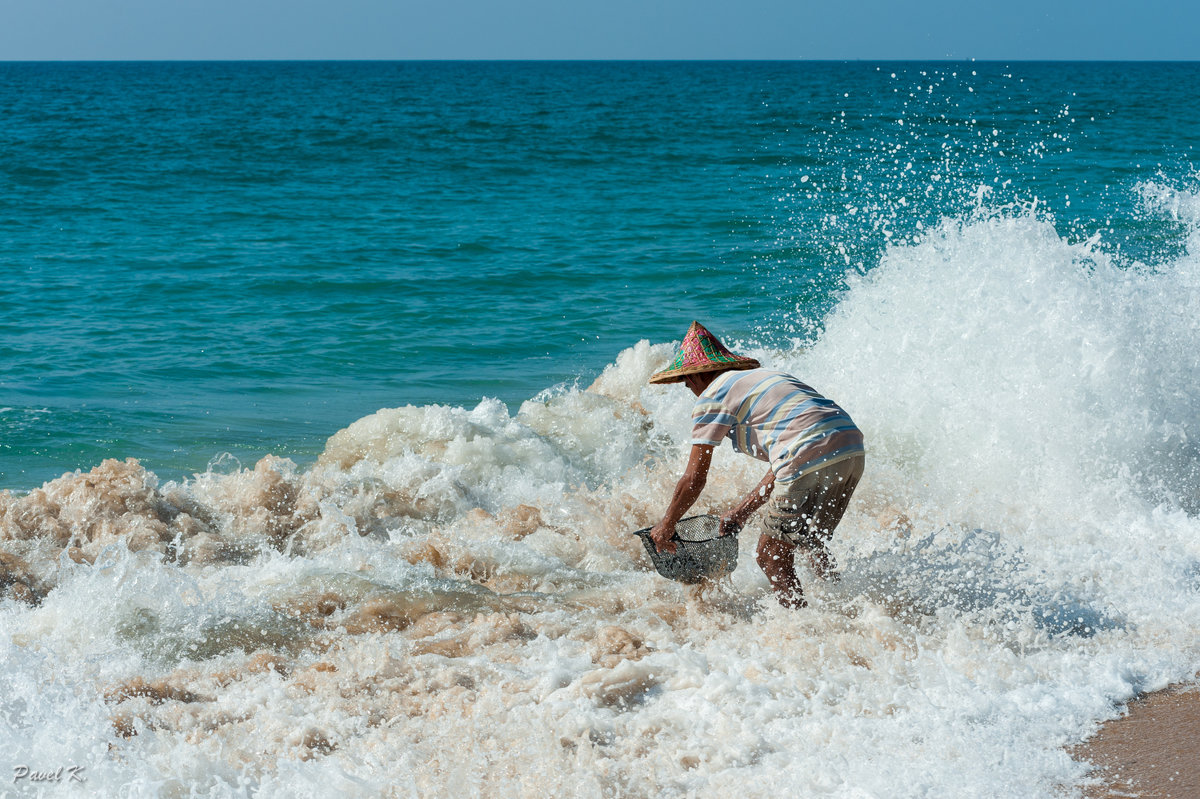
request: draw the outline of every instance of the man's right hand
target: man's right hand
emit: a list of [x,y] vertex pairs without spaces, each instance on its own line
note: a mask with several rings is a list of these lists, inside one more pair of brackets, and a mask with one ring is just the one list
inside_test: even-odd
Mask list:
[[675,535],[674,524],[668,525],[661,522],[650,531],[650,537],[655,543],[658,552],[675,553],[677,548],[676,543],[671,540]]

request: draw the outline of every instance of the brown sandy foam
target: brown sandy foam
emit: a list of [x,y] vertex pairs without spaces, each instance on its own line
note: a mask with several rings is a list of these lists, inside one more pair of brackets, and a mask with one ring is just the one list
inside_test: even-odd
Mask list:
[[1073,753],[1075,757],[1085,759],[1096,765],[1104,785],[1088,789],[1084,795],[1090,799],[1109,799],[1113,797],[1140,797],[1144,799],[1194,799],[1200,796],[1200,684],[1176,687],[1143,696],[1129,703],[1127,715],[1103,725],[1099,733]]

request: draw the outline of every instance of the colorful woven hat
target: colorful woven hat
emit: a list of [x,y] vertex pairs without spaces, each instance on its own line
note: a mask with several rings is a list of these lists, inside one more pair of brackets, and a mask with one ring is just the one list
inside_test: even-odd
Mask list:
[[737,370],[751,369],[760,367],[760,363],[754,359],[736,355],[729,350],[709,331],[696,321],[693,321],[678,351],[669,365],[649,378],[649,383],[662,383],[681,382],[686,375],[704,372],[732,369]]

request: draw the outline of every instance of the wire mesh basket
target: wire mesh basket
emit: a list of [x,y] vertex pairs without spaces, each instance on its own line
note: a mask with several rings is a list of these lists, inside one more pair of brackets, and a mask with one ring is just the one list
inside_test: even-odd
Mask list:
[[634,532],[641,540],[657,572],[664,577],[686,584],[693,584],[705,579],[720,577],[735,570],[738,555],[737,536],[733,534],[719,536],[719,518],[711,515],[701,515],[681,519],[676,525],[673,541],[676,545],[676,553],[659,552],[650,536],[651,527]]

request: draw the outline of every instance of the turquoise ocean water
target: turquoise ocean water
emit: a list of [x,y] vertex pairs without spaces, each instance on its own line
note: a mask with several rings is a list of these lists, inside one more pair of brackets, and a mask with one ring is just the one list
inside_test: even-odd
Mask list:
[[1194,64],[947,63],[7,63],[0,73],[0,488],[24,489],[109,457],[134,457],[164,478],[200,472],[223,451],[249,463],[270,452],[309,463],[333,432],[380,407],[438,403],[471,407],[487,395],[514,406],[557,384],[588,384],[617,353],[640,339],[673,341],[695,317],[731,340],[771,346],[814,335],[848,272],[873,269],[886,248],[982,206],[1035,205],[1071,241],[1102,234],[1104,246],[1128,262],[1169,260],[1183,248],[1183,222],[1141,210],[1136,188],[1141,182],[1193,183],[1200,118],[1200,67]]

